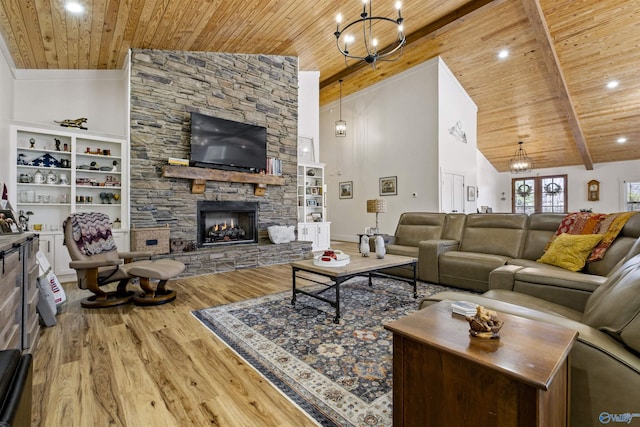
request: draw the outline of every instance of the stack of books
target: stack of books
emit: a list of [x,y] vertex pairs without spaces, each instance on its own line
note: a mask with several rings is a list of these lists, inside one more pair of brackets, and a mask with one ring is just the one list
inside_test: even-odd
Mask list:
[[266,173],[270,175],[278,175],[278,176],[282,175],[282,172],[281,163],[280,159],[271,157],[267,157],[267,169]]
[[466,301],[455,301],[451,303],[452,313],[467,317],[473,317],[476,313],[478,304],[473,303]]

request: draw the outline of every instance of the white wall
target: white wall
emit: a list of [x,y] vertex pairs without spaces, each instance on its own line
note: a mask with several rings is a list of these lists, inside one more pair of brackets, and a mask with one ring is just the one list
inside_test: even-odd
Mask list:
[[[10,140],[9,129],[9,122],[12,120],[14,91],[13,90],[13,76],[11,72],[12,64],[4,41],[0,36],[0,149],[4,151],[8,149]],[[7,182],[9,179],[9,167],[0,159],[0,182]],[[1,157],[6,161],[7,155]]]
[[126,92],[127,76],[126,71],[120,70],[18,70],[14,84],[15,97],[14,106],[14,121],[54,125],[54,120],[73,119],[84,117],[88,118],[87,126],[89,131],[121,136],[125,136],[128,123]]
[[319,120],[319,83],[320,75],[319,71],[299,71],[298,80],[299,87],[298,92],[298,136],[312,138],[314,142],[314,157],[317,161],[320,155],[319,148],[320,143]]
[[[509,199],[509,191],[502,189],[502,184],[500,180],[500,174],[480,151],[477,154],[477,207],[486,206],[491,207],[494,212],[504,212],[504,205]],[[500,193],[505,190],[505,201],[499,200],[504,196]],[[510,203],[509,208],[508,212],[510,212]]]
[[[439,58],[434,58],[400,74],[342,99],[342,117],[347,123],[347,137],[335,137],[335,123],[339,118],[339,100],[320,109],[321,160],[327,164],[325,172],[327,185],[327,217],[330,222],[332,239],[352,241],[367,227],[375,226],[375,214],[366,213],[366,200],[383,197],[387,202],[387,212],[379,215],[381,232],[393,233],[401,213],[409,211],[439,211],[440,172],[439,163],[442,158],[464,174],[475,174],[469,181],[475,183],[476,154],[475,143],[475,119],[467,119],[467,115],[475,112],[475,106],[462,105],[470,101],[453,76]],[[467,121],[473,142],[465,147],[443,146],[441,135],[449,137],[448,128],[452,119]],[[398,194],[394,196],[379,196],[379,177],[396,176]],[[338,199],[339,182],[353,181],[353,199]],[[455,111],[443,114],[439,106],[441,99],[448,99]],[[343,87],[348,86],[349,80],[344,80]],[[439,88],[442,79],[447,82]]]
[[[477,187],[477,106],[469,96],[444,62],[441,59],[438,63],[438,121],[439,165],[441,172],[451,173],[464,176],[464,212],[476,212],[477,201],[471,201],[467,199],[467,187]],[[466,143],[456,138],[449,132],[450,128],[455,126],[459,123],[466,136]],[[439,210],[442,211],[442,202]]]

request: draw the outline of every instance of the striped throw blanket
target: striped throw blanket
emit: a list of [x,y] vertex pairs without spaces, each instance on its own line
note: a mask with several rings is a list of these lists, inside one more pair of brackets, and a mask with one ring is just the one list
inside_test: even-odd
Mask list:
[[109,217],[105,214],[93,212],[75,213],[70,216],[73,238],[81,252],[88,256],[95,255],[100,253],[112,251],[117,249],[112,235]]

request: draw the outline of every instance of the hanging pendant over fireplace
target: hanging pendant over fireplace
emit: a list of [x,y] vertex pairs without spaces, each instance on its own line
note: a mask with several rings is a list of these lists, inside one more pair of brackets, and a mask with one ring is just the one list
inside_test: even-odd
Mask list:
[[197,201],[197,242],[199,247],[235,244],[258,243],[258,202],[222,201]]

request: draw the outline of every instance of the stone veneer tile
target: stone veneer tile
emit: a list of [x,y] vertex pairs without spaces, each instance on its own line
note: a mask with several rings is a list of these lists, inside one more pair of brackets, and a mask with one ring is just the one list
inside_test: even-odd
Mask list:
[[[187,263],[186,275],[201,274],[287,262],[309,256],[311,244],[306,242],[273,245],[268,241],[267,227],[271,225],[296,225],[297,103],[297,61],[295,57],[133,49],[131,57],[131,166],[131,225],[138,228],[170,224],[171,238],[196,241],[196,204],[198,200],[259,201],[259,244],[201,249],[197,251],[170,255]],[[191,194],[189,180],[162,177],[162,167],[169,157],[188,158],[190,149],[190,112],[197,112],[230,120],[265,126],[267,130],[267,156],[281,158],[285,186],[269,186],[264,197],[253,196],[253,185],[236,183],[208,181],[205,194]]]

